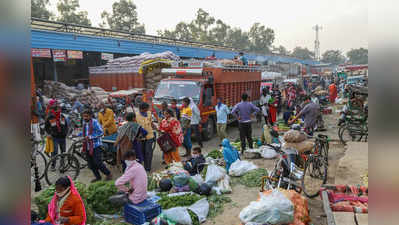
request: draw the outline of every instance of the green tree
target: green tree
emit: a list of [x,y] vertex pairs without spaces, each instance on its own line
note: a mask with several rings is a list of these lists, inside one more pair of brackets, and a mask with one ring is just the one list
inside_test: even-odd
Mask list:
[[314,58],[314,52],[313,52],[306,48],[299,47],[295,47],[292,52],[291,55],[293,57],[303,59],[310,60]]
[[349,61],[353,64],[368,64],[368,49],[360,48],[358,49],[351,49],[351,50],[346,53],[348,54],[346,54],[349,59]]
[[139,34],[145,34],[145,29],[144,24],[140,24],[138,21],[138,14],[136,10],[136,5],[130,0],[121,0],[118,2],[114,2],[112,6],[112,14],[108,13],[107,11],[103,11],[101,15],[103,22],[101,25],[103,27],[107,25],[110,28],[116,30],[121,30]]
[[54,15],[47,9],[48,3],[49,5],[49,0],[31,0],[31,17],[39,18],[43,19],[47,19],[47,20],[53,17]]
[[60,15],[57,19],[57,21],[62,22],[74,24],[84,25],[87,26],[91,26],[91,21],[88,19],[87,15],[88,15],[87,11],[77,11],[80,6],[79,4],[79,0],[59,0],[57,4],[57,9]]
[[255,23],[250,29],[248,35],[251,43],[250,50],[254,52],[260,53],[264,53],[266,54],[271,52],[271,47],[275,37],[274,35],[274,31],[272,29],[268,28],[267,28],[259,23]]
[[326,63],[330,63],[336,65],[338,65],[344,63],[346,59],[345,57],[340,50],[328,50],[324,52],[322,56],[322,61]]
[[273,48],[273,52],[276,52],[276,54],[283,55],[290,55],[290,53],[284,46],[280,45],[279,47],[275,47]]
[[274,39],[274,31],[271,29],[264,26],[259,23],[255,23],[251,28],[249,32],[245,32],[239,28],[233,28],[219,19],[217,20],[208,13],[202,9],[199,9],[196,14],[195,19],[188,23],[182,22],[177,24],[174,30],[170,30],[158,31],[158,35],[164,37],[208,43],[229,46],[236,48],[238,50],[252,51],[260,53],[269,53]]
[[214,45],[215,44],[223,45],[226,40],[230,30],[231,30],[231,27],[219,19],[219,20],[216,21],[216,25],[210,32],[210,36],[212,37],[213,41]]
[[231,46],[239,50],[248,51],[250,50],[251,43],[249,37],[248,33],[243,31],[239,28],[234,28],[230,30],[229,30],[226,41],[226,45],[229,46]]

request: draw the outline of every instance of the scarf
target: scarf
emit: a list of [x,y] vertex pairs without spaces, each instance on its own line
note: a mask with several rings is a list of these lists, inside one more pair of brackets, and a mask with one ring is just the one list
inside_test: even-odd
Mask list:
[[118,137],[117,135],[117,140],[118,140],[122,139],[125,135],[128,137],[131,142],[135,142],[134,141],[138,133],[140,126],[140,125],[134,122],[127,122],[127,123],[123,125],[123,126],[119,128]]
[[220,101],[219,103],[217,103],[218,108],[219,110],[222,104]]
[[[86,152],[87,150],[89,151],[89,155],[92,156],[93,154],[94,141],[92,140],[86,140],[86,138],[83,142],[83,148],[82,152]],[[89,124],[89,128],[88,135],[90,136],[93,132],[93,121],[91,120],[87,123]],[[84,124],[83,131],[83,137],[86,137],[86,132],[87,132],[86,128],[86,124]]]
[[[59,201],[57,195],[56,197],[56,193],[54,193],[54,195],[48,206],[48,214],[51,220],[52,224],[55,224],[55,221],[58,219],[59,215],[57,212],[57,202]],[[82,204],[83,208],[83,222],[80,224],[78,225],[85,225],[86,219],[86,213],[83,200],[82,199],[73,182],[70,176],[68,176],[69,179],[71,183],[70,190],[70,194],[77,195],[80,200]],[[43,222],[44,224],[44,221],[40,221],[38,222]]]

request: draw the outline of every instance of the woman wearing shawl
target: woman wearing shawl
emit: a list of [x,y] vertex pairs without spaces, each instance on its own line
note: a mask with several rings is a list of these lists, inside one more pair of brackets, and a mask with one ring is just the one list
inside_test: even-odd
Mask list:
[[162,121],[159,128],[160,131],[169,134],[173,142],[178,146],[174,151],[169,151],[171,152],[164,153],[164,159],[167,165],[174,161],[176,162],[180,162],[181,160],[178,150],[178,149],[182,144],[184,139],[182,129],[180,125],[180,123],[175,117],[174,119],[173,112],[169,109],[167,109],[164,113],[165,118]]
[[119,167],[122,162],[123,171],[125,170],[126,166],[123,160],[122,161],[122,156],[128,151],[134,149],[139,162],[139,163],[143,163],[144,157],[142,146],[140,141],[147,135],[147,131],[141,127],[137,122],[136,124],[136,118],[135,113],[128,113],[126,116],[126,120],[127,122],[122,125],[119,129],[118,135],[116,141],[114,145],[118,147],[117,154],[117,164]]
[[226,170],[228,174],[229,170],[229,169],[232,163],[233,163],[237,160],[240,159],[239,154],[239,153],[232,145],[231,147],[230,141],[226,138],[222,141],[223,153],[224,160],[226,163]]
[[85,225],[86,220],[86,216],[85,207],[83,202],[79,193],[75,187],[73,182],[69,176],[67,177],[62,177],[57,180],[55,184],[55,192],[53,197],[48,206],[48,214],[45,220],[40,221],[39,223],[50,223],[56,225]]
[[269,121],[272,126],[273,126],[277,119],[277,112],[278,104],[278,100],[273,92],[271,99],[270,97],[269,102],[269,113],[270,113],[269,117]]

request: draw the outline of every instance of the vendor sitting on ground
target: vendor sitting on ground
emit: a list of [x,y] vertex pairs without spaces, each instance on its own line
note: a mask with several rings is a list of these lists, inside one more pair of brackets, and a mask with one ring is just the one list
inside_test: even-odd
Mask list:
[[187,161],[183,162],[184,168],[186,170],[190,173],[191,176],[193,176],[199,173],[203,170],[204,167],[205,166],[200,164],[204,164],[206,161],[203,155],[202,156],[202,151],[200,147],[196,147],[192,149],[194,150],[193,151],[191,155],[191,159],[190,159]]
[[222,147],[224,159],[226,166],[227,174],[229,171],[229,169],[232,163],[233,163],[237,160],[240,159],[239,152],[232,146],[231,146],[230,142],[226,137],[222,142]]
[[[127,167],[123,175],[115,181],[115,185],[119,190],[124,192],[129,193],[129,200],[134,204],[138,204],[142,202],[147,199],[147,176],[146,172],[144,168],[141,164],[136,161],[136,154],[134,150],[129,150],[124,155],[124,159]],[[129,189],[125,184],[129,182]]]
[[41,221],[37,224],[45,223],[69,225],[84,225],[86,221],[85,207],[80,195],[75,187],[73,182],[70,177],[61,177],[56,181],[55,186],[55,193],[52,199],[49,204],[48,209],[48,213],[47,218],[43,221]]

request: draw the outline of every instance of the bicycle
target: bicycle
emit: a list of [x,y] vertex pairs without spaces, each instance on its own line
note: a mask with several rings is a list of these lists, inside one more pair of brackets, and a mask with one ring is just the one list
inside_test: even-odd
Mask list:
[[[288,190],[292,189],[299,193],[303,191],[306,196],[310,198],[316,197],[319,193],[320,187],[327,182],[328,168],[328,152],[326,136],[322,135],[323,136],[318,135],[317,146],[311,150],[300,154],[295,150],[288,150],[282,151],[280,148],[270,145],[280,156],[272,172],[267,176],[262,178],[262,189],[263,191],[265,183],[271,189],[279,188],[281,187]],[[314,185],[314,179],[322,183]],[[302,168],[299,161],[304,160],[303,166]],[[301,180],[301,184],[297,183]],[[316,186],[316,190],[312,189]]]
[[47,166],[47,160],[44,154],[38,150],[39,147],[41,143],[42,142],[34,141],[32,136],[31,141],[32,141],[31,162],[31,181],[33,181],[35,185],[35,191],[37,192],[41,190],[41,185],[40,181],[45,175],[45,170],[41,171],[39,170],[42,168],[46,168]]
[[338,135],[342,143],[345,144],[349,141],[361,141],[365,136],[365,141],[369,140],[368,139],[368,127],[367,118],[358,118],[350,116],[346,116],[348,117],[345,117],[345,122],[339,127],[338,131]]
[[[80,171],[80,167],[78,159],[72,154],[68,153],[62,153],[54,156],[51,159],[48,163],[45,169],[45,179],[48,185],[53,185],[59,177],[66,176],[70,176],[74,181],[79,175]],[[50,169],[51,165],[55,164],[59,161],[60,166],[59,164],[59,168],[54,170]],[[56,174],[51,174],[54,173]]]

